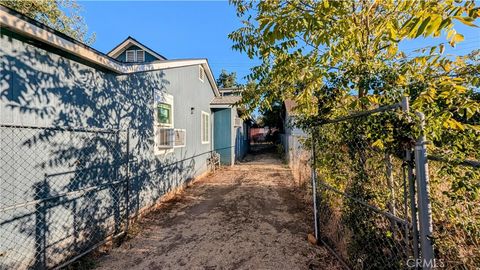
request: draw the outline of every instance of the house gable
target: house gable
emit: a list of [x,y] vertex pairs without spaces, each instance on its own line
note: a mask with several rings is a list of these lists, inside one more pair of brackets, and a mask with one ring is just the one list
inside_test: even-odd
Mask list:
[[149,62],[158,61],[159,59],[147,51],[145,51],[141,48],[135,45],[131,45],[121,52],[115,59],[121,62],[127,62],[126,56],[126,52],[130,50],[137,51],[143,50],[144,52],[144,60],[143,62],[147,63]]
[[107,55],[119,61],[123,62],[127,62],[126,52],[129,50],[138,51],[144,51],[145,56],[143,61],[132,61],[135,62],[149,62],[167,60],[166,57],[163,56],[154,51],[143,44],[139,42],[135,39],[129,36],[122,42],[111,50]]

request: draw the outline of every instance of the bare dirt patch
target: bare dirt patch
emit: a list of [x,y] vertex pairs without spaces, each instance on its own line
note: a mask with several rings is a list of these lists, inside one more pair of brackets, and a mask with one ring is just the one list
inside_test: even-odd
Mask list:
[[311,231],[306,206],[295,189],[291,172],[269,149],[263,148],[248,156],[244,162],[229,168],[222,169],[213,175],[198,181],[174,199],[164,203],[160,208],[149,214],[140,221],[138,234],[132,239],[123,243],[120,247],[113,249],[109,254],[98,259],[96,269],[326,269],[339,268],[338,264],[325,248],[312,246],[307,240],[307,234]]

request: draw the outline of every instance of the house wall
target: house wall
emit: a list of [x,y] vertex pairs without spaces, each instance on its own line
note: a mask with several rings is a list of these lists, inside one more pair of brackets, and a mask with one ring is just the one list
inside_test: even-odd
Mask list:
[[284,134],[280,134],[281,142],[284,148],[286,160],[289,166],[292,170],[292,174],[297,184],[302,185],[310,179],[310,167],[309,163],[310,159],[310,152],[304,147],[304,143],[308,136],[303,130],[293,126],[294,116],[287,112],[285,112],[284,130]]
[[[235,126],[233,127],[235,136],[234,137],[235,141],[234,143],[235,147],[234,152],[235,150],[234,156],[235,154],[235,161],[242,160],[245,156],[247,153],[249,149],[249,134],[248,125],[242,120],[240,124],[240,126]],[[233,122],[236,117],[239,117],[237,113],[237,109],[236,107],[231,111],[234,111],[233,116],[234,114],[233,120]]]
[[248,126],[244,123],[243,122],[241,127],[236,127],[235,130],[235,135],[236,133],[235,140],[235,160],[241,160],[245,157],[248,152],[249,148],[249,143],[248,136],[246,131]]
[[234,159],[232,147],[234,144],[234,136],[232,136],[232,117],[231,119],[232,109],[230,108],[224,108],[220,109],[214,109],[214,149],[220,156],[220,160],[221,164],[226,165],[233,165],[233,161]]
[[[198,66],[193,66],[119,76],[84,63],[41,44],[35,43],[2,29],[0,41],[0,150],[0,269],[18,269],[51,267],[60,263],[70,256],[80,253],[108,235],[118,232],[128,209],[130,217],[152,205],[164,194],[206,171],[206,160],[213,144],[202,144],[200,134],[200,111],[210,112],[209,104],[214,95],[208,80],[203,83],[198,78]],[[174,149],[172,153],[160,156],[154,155],[153,120],[153,95],[154,91],[163,91],[174,96],[174,127],[186,129],[186,146]],[[5,127],[12,124],[23,126],[48,127],[73,127],[82,129],[74,131],[39,128]],[[129,153],[128,174],[126,162],[127,136]]]
[[[126,50],[141,50],[143,49],[135,45],[131,45],[117,57],[116,58],[117,60],[122,62],[126,62]],[[154,56],[146,51],[145,52],[145,62],[150,62],[159,60]]]

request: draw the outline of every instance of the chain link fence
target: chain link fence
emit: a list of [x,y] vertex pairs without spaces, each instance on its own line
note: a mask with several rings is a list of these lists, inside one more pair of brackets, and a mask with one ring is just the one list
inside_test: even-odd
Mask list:
[[367,132],[364,128],[365,124],[374,121],[388,121],[391,113],[387,111],[374,115],[359,116],[348,120],[320,125],[313,135],[314,139],[318,213],[318,238],[332,249],[347,266],[353,269],[399,269],[406,268],[407,259],[414,257],[411,216],[409,209],[410,196],[407,175],[404,170],[403,151],[395,152],[386,151],[381,145],[373,146]]
[[480,269],[480,194],[477,193],[480,188],[480,162],[469,160],[454,160],[438,156],[433,153],[429,158],[430,192],[431,196],[433,227],[433,239],[435,250],[435,257],[439,259],[439,264],[448,269]]
[[73,257],[84,254],[105,240],[123,232],[126,228],[128,197],[128,131],[119,129],[93,129],[0,125],[0,252],[0,269],[45,269],[60,265]]
[[[477,192],[480,182],[480,162],[469,160],[452,160],[432,154],[427,156],[425,137],[414,138],[409,134],[403,134],[396,129],[398,118],[413,124],[408,115],[408,99],[400,103],[335,119],[321,121],[313,128],[308,139],[302,141],[302,147],[293,149],[292,154],[296,157],[308,155],[314,168],[311,172],[315,227],[315,235],[318,241],[330,249],[347,269],[430,269],[435,268],[458,269],[475,269],[480,267],[480,229],[480,197]],[[394,138],[386,148],[378,138]]]

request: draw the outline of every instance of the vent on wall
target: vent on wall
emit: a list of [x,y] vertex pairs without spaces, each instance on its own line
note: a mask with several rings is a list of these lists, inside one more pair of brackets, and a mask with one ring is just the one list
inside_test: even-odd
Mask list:
[[241,118],[237,117],[235,117],[234,122],[234,126],[236,127],[240,127],[242,126],[242,122]]
[[199,81],[200,79],[203,83],[205,75],[204,68],[201,66],[199,66]]
[[145,60],[145,51],[141,50],[137,50],[136,53],[136,58],[137,56],[136,62],[144,62]]
[[144,62],[145,60],[145,51],[143,50],[126,50],[126,62]]
[[135,62],[135,51],[133,50],[127,50],[126,53],[126,62]]

